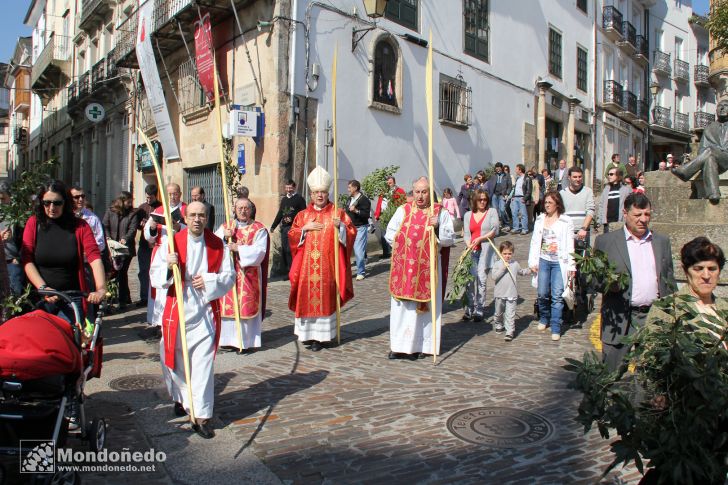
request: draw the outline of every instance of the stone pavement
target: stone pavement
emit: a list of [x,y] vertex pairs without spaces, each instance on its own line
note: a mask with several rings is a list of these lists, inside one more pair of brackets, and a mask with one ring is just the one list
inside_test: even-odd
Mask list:
[[[84,474],[84,484],[171,483],[290,483],[295,484],[402,483],[453,483],[552,484],[637,483],[639,475],[633,468],[621,469],[602,480],[601,474],[611,460],[608,444],[594,430],[586,435],[574,419],[580,396],[567,388],[571,375],[561,368],[565,357],[580,358],[590,347],[590,321],[581,328],[568,328],[560,342],[551,342],[549,332],[539,332],[531,322],[535,292],[528,277],[519,278],[522,301],[518,306],[517,337],[509,344],[486,323],[461,321],[462,310],[447,305],[444,320],[442,353],[436,366],[431,359],[412,361],[388,361],[388,262],[372,258],[367,279],[355,283],[355,299],[343,308],[342,346],[313,353],[294,341],[291,312],[287,309],[288,283],[280,280],[269,283],[269,315],[264,322],[263,348],[250,354],[221,353],[216,361],[215,440],[203,440],[191,433],[184,420],[173,419],[171,403],[161,385],[157,339],[148,339],[141,308],[106,318],[103,376],[88,383],[90,414],[105,416],[109,421],[108,448],[142,451],[152,447],[168,454],[153,473]],[[485,444],[474,444],[452,435],[446,424],[454,413],[476,407],[507,408],[534,413],[547,422],[532,424],[526,414],[507,420],[454,421],[454,425],[497,437]],[[525,264],[530,236],[504,236],[516,244],[516,259]],[[451,271],[462,249],[462,241],[451,255]],[[501,448],[498,441],[516,443],[515,447]],[[544,439],[529,446],[528,438]],[[135,282],[135,264],[129,278]]]

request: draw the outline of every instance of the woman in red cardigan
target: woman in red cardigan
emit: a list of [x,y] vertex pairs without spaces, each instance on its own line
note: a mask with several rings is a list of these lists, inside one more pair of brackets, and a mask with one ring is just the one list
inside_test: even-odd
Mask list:
[[[75,291],[88,292],[88,303],[97,304],[103,300],[106,291],[105,275],[99,249],[89,225],[82,219],[75,217],[70,192],[61,181],[53,181],[42,188],[36,202],[35,215],[31,216],[25,225],[21,255],[22,263],[28,280],[38,289],[53,289],[59,291]],[[74,318],[73,311],[66,302],[54,297],[45,297],[45,310],[72,322]],[[91,291],[87,286],[84,269],[84,256],[92,269],[95,291]],[[86,301],[82,303],[86,312]],[[82,300],[79,296],[76,301]]]

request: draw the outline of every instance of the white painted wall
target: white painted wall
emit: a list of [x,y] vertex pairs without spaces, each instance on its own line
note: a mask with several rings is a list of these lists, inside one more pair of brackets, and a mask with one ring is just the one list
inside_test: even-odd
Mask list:
[[[548,78],[555,90],[566,96],[575,95],[589,110],[593,105],[591,56],[594,48],[592,33],[593,11],[586,15],[576,8],[572,0],[528,2],[528,9],[520,2],[490,2],[490,64],[463,53],[463,2],[455,0],[433,2],[419,1],[419,30],[414,31],[386,19],[379,19],[377,30],[369,33],[352,54],[351,49],[352,27],[361,28],[367,26],[347,16],[313,5],[310,10],[310,60],[322,66],[317,88],[309,95],[318,100],[317,125],[317,152],[319,163],[323,164],[326,120],[332,120],[331,93],[331,73],[334,45],[338,45],[338,70],[337,124],[339,152],[339,177],[342,182],[351,178],[361,179],[373,169],[392,164],[401,165],[398,178],[401,185],[408,186],[412,179],[427,172],[427,123],[425,101],[425,66],[427,49],[398,37],[403,63],[403,94],[402,113],[397,115],[368,107],[369,69],[368,52],[377,32],[384,30],[396,35],[407,33],[426,40],[432,27],[434,54],[433,66],[435,179],[438,190],[448,186],[459,189],[464,172],[472,173],[497,161],[514,164],[522,162],[523,122],[535,124],[536,81],[539,77]],[[460,72],[472,90],[473,124],[466,131],[441,124],[437,121],[439,73],[454,77]],[[562,32],[563,80],[548,77],[548,30],[549,22]],[[576,90],[576,42],[589,51],[588,94]],[[305,44],[301,28],[296,38],[295,94],[304,95]],[[364,15],[363,2],[354,0],[339,0],[335,5],[350,14],[355,6],[360,16]],[[298,1],[297,19],[305,21],[309,1]]]

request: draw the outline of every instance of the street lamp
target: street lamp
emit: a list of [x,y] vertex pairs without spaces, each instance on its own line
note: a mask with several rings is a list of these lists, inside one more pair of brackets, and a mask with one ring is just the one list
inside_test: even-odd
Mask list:
[[[388,0],[363,0],[366,15],[370,18],[375,20],[380,17],[384,16],[385,11]],[[358,29],[352,28],[352,52],[354,52],[356,46],[365,36],[368,32],[376,28],[376,25],[362,29]]]

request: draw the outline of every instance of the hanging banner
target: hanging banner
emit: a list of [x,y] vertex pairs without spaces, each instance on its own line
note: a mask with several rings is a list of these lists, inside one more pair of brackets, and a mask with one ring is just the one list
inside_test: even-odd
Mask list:
[[211,31],[210,14],[206,13],[200,20],[194,22],[194,32],[196,59],[196,64],[199,81],[208,102],[213,102],[214,98],[213,87],[214,79],[213,70],[214,68],[213,59],[212,36]]
[[158,136],[167,160],[180,158],[166,103],[150,37],[152,32],[154,2],[148,0],[138,8],[138,24],[136,44],[136,53],[140,70],[144,83],[145,90],[157,131]]

